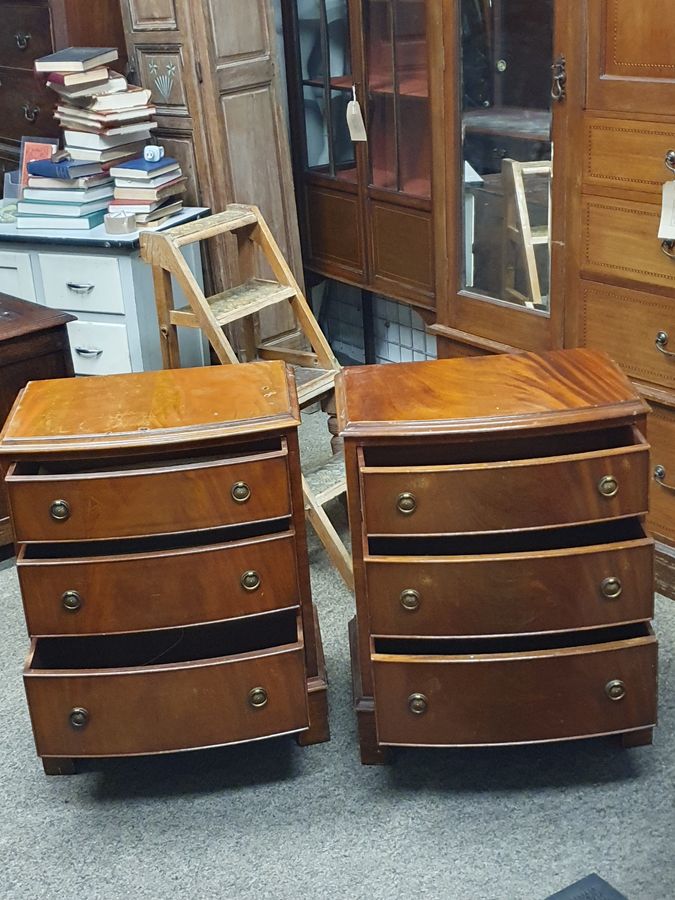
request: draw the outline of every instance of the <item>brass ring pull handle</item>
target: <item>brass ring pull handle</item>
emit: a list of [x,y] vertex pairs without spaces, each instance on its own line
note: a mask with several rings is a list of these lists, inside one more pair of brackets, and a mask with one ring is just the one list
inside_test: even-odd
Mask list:
[[667,349],[669,338],[668,332],[663,331],[659,331],[656,336],[655,341],[655,345],[657,350],[664,355],[675,358],[675,352]]
[[21,108],[24,114],[25,119],[30,123],[34,123],[37,119],[40,113],[40,108],[33,104],[27,102],[23,104]]
[[608,599],[618,599],[622,592],[622,581],[617,577],[611,576],[606,578],[602,581],[600,586],[603,596]]
[[666,471],[665,467],[661,465],[657,465],[654,470],[654,478],[660,486],[670,491],[675,492],[675,485],[670,485],[665,482],[666,475]]
[[262,687],[255,687],[249,693],[248,698],[248,702],[251,707],[255,709],[260,709],[267,705],[268,701],[268,695],[266,690]]
[[16,45],[19,50],[26,50],[31,39],[31,34],[27,33],[23,31],[19,31],[14,35],[15,39]]
[[412,693],[408,699],[408,707],[410,712],[415,715],[423,715],[428,710],[428,699],[424,694],[418,693]]
[[598,484],[598,490],[601,495],[608,498],[614,497],[618,492],[619,486],[617,479],[613,476],[607,475],[600,480]]
[[259,573],[253,570],[250,570],[243,573],[240,580],[241,586],[248,591],[255,591],[260,587],[261,581]]
[[80,707],[77,707],[72,709],[69,715],[69,721],[72,728],[77,729],[82,729],[88,724],[90,716],[88,710]]
[[675,241],[671,240],[663,240],[661,243],[661,248],[663,253],[671,259],[675,259],[675,254],[673,251],[675,248]]
[[251,490],[248,484],[242,481],[234,484],[231,490],[231,495],[234,501],[238,503],[245,503],[251,498]]
[[50,506],[50,515],[52,519],[59,522],[67,520],[71,515],[70,507],[67,501],[59,499],[52,502]]
[[400,602],[403,609],[409,612],[414,612],[418,610],[421,604],[421,597],[419,591],[412,589],[404,589],[400,595]]
[[625,698],[627,692],[625,684],[622,680],[615,679],[608,682],[605,687],[605,691],[608,698],[613,701],[619,701]]
[[76,612],[80,610],[82,606],[82,598],[78,591],[72,590],[68,590],[62,594],[62,605],[65,610],[69,612]]
[[417,503],[415,496],[409,492],[402,492],[397,499],[397,508],[403,515],[411,515],[416,511]]
[[675,173],[675,150],[672,149],[667,151],[665,158],[665,165],[671,172]]

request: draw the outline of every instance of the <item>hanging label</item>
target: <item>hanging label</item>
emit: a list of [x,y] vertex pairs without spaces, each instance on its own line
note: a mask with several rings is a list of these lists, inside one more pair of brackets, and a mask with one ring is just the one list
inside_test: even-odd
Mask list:
[[660,226],[658,236],[660,240],[675,240],[675,181],[670,181],[663,185],[663,193],[662,212]]
[[356,96],[356,87],[352,87],[353,99],[348,103],[346,117],[351,139],[354,142],[367,142],[367,134],[361,108]]

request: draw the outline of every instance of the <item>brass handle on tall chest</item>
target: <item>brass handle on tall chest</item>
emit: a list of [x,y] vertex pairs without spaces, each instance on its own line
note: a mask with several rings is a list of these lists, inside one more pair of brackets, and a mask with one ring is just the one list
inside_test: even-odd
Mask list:
[[65,610],[71,612],[77,612],[82,606],[82,599],[80,594],[74,590],[68,590],[62,594],[62,605]]
[[664,355],[675,358],[675,352],[667,349],[667,347],[669,340],[669,336],[667,332],[663,331],[659,331],[656,336],[655,341],[655,345],[657,350]]
[[622,594],[622,581],[617,577],[610,576],[604,579],[601,583],[601,591],[604,597],[608,599],[616,599]]
[[665,159],[665,165],[670,171],[675,173],[675,150],[672,149],[667,151]]
[[256,687],[249,692],[248,701],[250,706],[255,709],[259,709],[265,706],[268,702],[268,695],[266,690],[262,687]]
[[89,713],[87,709],[78,707],[72,709],[69,715],[69,721],[71,726],[75,729],[82,729],[89,723]]
[[68,519],[71,513],[69,503],[65,500],[61,500],[59,499],[52,502],[50,506],[50,515],[53,520],[58,521],[64,521]]
[[241,481],[234,484],[231,490],[231,495],[235,502],[242,503],[247,502],[251,496],[251,490],[248,484],[242,481]]
[[424,694],[418,693],[412,693],[408,699],[408,707],[410,712],[415,715],[421,715],[427,712],[428,706],[428,699]]
[[673,251],[675,248],[675,241],[671,240],[663,240],[661,243],[661,248],[663,253],[671,259],[675,259],[675,254]]
[[613,476],[607,475],[600,480],[598,484],[598,490],[601,495],[608,498],[614,497],[618,493],[619,487],[617,479]]
[[400,595],[400,602],[403,609],[409,612],[413,612],[419,609],[421,602],[421,597],[419,592],[413,589],[404,589]]
[[261,581],[259,573],[253,570],[249,570],[244,572],[240,580],[241,586],[248,591],[255,591],[260,587]]
[[624,681],[617,679],[615,679],[608,682],[605,687],[605,691],[608,698],[613,701],[621,701],[626,695],[626,687]]
[[667,484],[665,481],[666,475],[666,471],[665,467],[661,465],[657,465],[654,470],[654,478],[660,486],[670,491],[675,492],[675,486]]
[[24,114],[25,119],[30,123],[34,123],[37,119],[40,113],[40,108],[33,104],[27,102],[23,104],[21,108]]
[[402,492],[397,499],[397,508],[402,514],[407,515],[413,514],[416,510],[417,506],[417,502],[415,496],[409,492]]
[[27,33],[23,31],[18,31],[15,35],[15,41],[16,45],[19,50],[26,50],[31,39],[31,34]]

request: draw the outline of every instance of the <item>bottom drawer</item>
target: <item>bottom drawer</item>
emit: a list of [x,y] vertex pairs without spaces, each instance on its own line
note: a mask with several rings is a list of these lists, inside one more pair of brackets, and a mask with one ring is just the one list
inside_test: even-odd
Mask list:
[[76,375],[103,375],[132,373],[132,368],[126,326],[122,324],[112,324],[97,322],[76,321],[68,324],[68,329],[75,371]]
[[302,627],[294,610],[257,619],[171,631],[116,636],[35,638],[23,673],[38,754],[42,756],[79,757],[149,754],[229,744],[306,730],[308,718]]
[[579,635],[555,635],[548,638],[495,639],[475,641],[410,641],[376,640],[372,658],[378,742],[385,745],[465,746],[541,742],[616,733],[649,727],[656,723],[657,642],[649,626],[642,624],[599,630]]

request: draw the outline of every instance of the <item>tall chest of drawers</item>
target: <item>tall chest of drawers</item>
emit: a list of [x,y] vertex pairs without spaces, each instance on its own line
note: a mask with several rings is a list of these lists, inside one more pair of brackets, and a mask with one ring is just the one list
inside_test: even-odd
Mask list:
[[649,476],[649,448],[645,435],[647,406],[608,358],[585,349],[346,369],[338,384],[338,409],[345,450],[358,614],[350,626],[355,701],[363,763],[385,763],[391,747],[507,745],[619,734],[625,745],[650,744],[656,717],[657,643],[650,623],[653,613],[653,541],[644,532]]
[[297,435],[299,416],[293,376],[282,362],[174,370],[120,376],[30,383],[18,398],[0,440],[0,448],[17,544],[17,564],[31,646],[23,674],[37,748],[48,774],[72,773],[77,758],[150,754],[229,744],[292,733],[302,745],[328,740],[325,673],[317,617],[311,601]]

